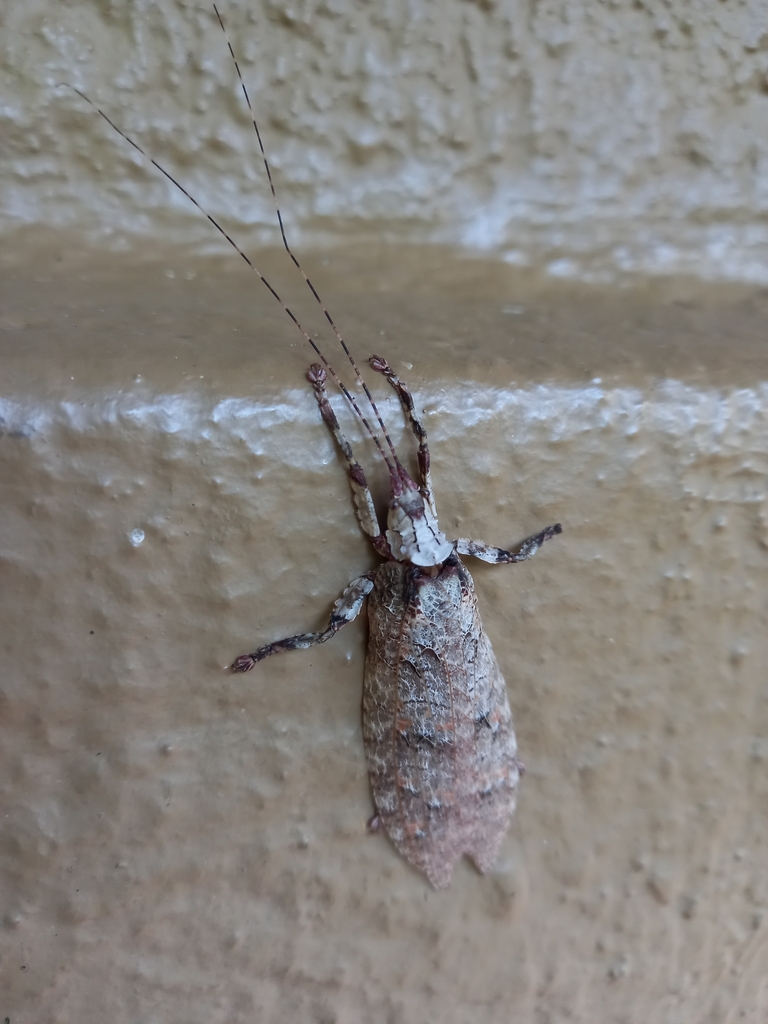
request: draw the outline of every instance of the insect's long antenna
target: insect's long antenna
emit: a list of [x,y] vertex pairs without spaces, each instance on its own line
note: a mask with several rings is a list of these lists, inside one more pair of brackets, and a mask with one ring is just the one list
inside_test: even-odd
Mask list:
[[288,242],[268,160],[249,96],[232,46],[221,15],[215,3],[213,7],[226,41],[251,118],[266,171],[271,191],[284,248],[294,264],[301,274],[321,309],[351,364],[357,378],[361,384],[386,440],[396,464],[400,465],[398,456],[372,395],[359,369],[353,356],[332,317],[290,246]]
[[390,461],[378,437],[367,420],[354,397],[340,378],[316,343],[267,279],[225,230],[177,180],[111,120],[109,116],[105,113],[79,89],[66,83],[59,83],[75,92],[100,114],[103,119],[125,140],[169,180],[176,188],[180,190],[211,223],[256,274],[288,315],[323,363],[342,392],[358,416],[377,447],[388,467],[392,468]]

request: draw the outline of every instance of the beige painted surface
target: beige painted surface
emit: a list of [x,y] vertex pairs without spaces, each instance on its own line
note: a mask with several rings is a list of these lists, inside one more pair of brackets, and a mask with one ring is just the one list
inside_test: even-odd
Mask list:
[[[513,262],[548,267],[553,275],[605,279],[637,270],[768,282],[768,20],[764,0],[537,0],[226,0],[222,8],[262,123],[295,241],[358,236],[465,244],[500,252]],[[88,93],[248,242],[277,238],[252,132],[219,26],[206,0],[71,0],[13,0],[0,10],[0,171],[3,232],[39,222],[63,226],[115,247],[136,235],[212,248],[217,242],[171,191],[77,96],[57,84],[66,81]]]
[[[48,237],[2,272],[2,523],[0,1017],[16,1024],[172,1022],[590,1022],[765,1021],[768,901],[767,460],[766,293],[680,284],[612,291],[543,284],[510,268],[431,249],[349,250],[306,261],[359,354],[382,349],[413,385],[431,434],[438,508],[444,530],[507,544],[559,519],[565,532],[524,566],[473,568],[485,623],[507,677],[526,774],[518,810],[494,873],[484,878],[462,863],[448,892],[437,893],[364,824],[372,810],[361,743],[360,708],[365,626],[355,622],[323,648],[276,657],[242,678],[225,671],[234,655],[291,632],[319,627],[346,581],[375,561],[355,525],[344,473],[304,382],[305,345],[235,261],[153,253],[152,259],[79,252],[66,236]],[[398,410],[384,402],[403,450]],[[275,252],[263,264],[282,281]],[[370,468],[371,446],[357,446]]]
[[[274,658],[243,679],[225,671],[234,655],[294,631],[319,627],[344,584],[374,560],[355,523],[344,472],[306,386],[307,346],[252,275],[193,211],[71,92],[55,88],[62,79],[91,93],[247,244],[276,240],[267,194],[220,31],[206,3],[47,3],[25,0],[0,9],[0,481],[0,1019],[19,1024],[357,1022],[764,1022],[768,1014],[768,674],[768,367],[767,363],[768,189],[768,40],[763,3],[420,3],[228,4],[224,11],[264,127],[293,239],[335,243],[307,255],[307,266],[359,356],[380,350],[414,388],[429,430],[442,529],[506,545],[557,519],[565,530],[528,565],[473,568],[485,622],[506,675],[527,777],[496,871],[484,879],[462,864],[448,893],[436,894],[365,822],[372,811],[359,730],[365,622],[354,623],[322,649]],[[280,253],[256,250],[259,263],[313,331],[324,323]],[[493,251],[495,261],[463,256],[447,242]],[[405,451],[396,404],[383,406]],[[625,285],[567,284],[568,276]]]

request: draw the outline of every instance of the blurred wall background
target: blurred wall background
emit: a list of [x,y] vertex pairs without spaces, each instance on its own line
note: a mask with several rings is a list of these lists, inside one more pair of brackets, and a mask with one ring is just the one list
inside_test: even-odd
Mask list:
[[[235,655],[298,630],[323,628],[336,595],[375,560],[353,517],[346,473],[304,381],[310,351],[277,305],[231,253],[206,221],[61,81],[82,89],[186,185],[246,246],[279,242],[266,179],[226,46],[209,2],[17,0],[0,6],[0,481],[0,1020],[21,1024],[254,1024],[476,1024],[730,1024],[768,1021],[768,685],[768,386],[766,382],[768,62],[766,1],[585,2],[223,1],[221,8],[260,118],[291,237],[300,251],[319,243],[306,265],[358,356],[381,351],[411,385],[429,431],[441,527],[504,545],[560,520],[564,534],[521,567],[472,566],[484,622],[506,676],[527,777],[497,867],[483,878],[462,862],[449,892],[435,893],[365,822],[373,814],[359,723],[366,627],[362,616],[323,648],[269,660],[245,678],[226,671]],[[312,331],[323,319],[282,251],[261,250],[257,261]],[[404,458],[415,454],[395,397],[380,402]],[[355,439],[355,451],[377,485],[373,447]]]
[[[223,0],[221,9],[258,113],[292,236],[304,244],[363,236],[464,245],[503,254],[512,263],[545,267],[553,275],[605,281],[627,272],[682,273],[760,283],[768,281],[768,23],[763,0],[375,0]],[[184,201],[60,81],[84,90],[247,242],[277,240],[270,198],[235,73],[211,6],[201,0],[51,2],[22,0],[1,12],[0,230],[6,235],[23,226],[42,224],[69,228],[110,247],[144,235],[207,248],[218,245],[204,221],[177,213]]]

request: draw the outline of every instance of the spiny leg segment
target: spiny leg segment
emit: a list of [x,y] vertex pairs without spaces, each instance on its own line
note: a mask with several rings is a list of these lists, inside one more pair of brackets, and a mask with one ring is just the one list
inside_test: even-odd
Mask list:
[[231,666],[234,672],[247,672],[257,663],[269,656],[274,654],[297,649],[304,649],[325,642],[335,635],[343,626],[354,620],[360,611],[364,600],[373,588],[373,578],[376,573],[372,571],[357,578],[351,582],[336,602],[330,618],[328,627],[323,631],[299,634],[262,646],[255,652],[238,657]]
[[561,524],[557,523],[523,541],[514,552],[488,545],[481,541],[462,538],[456,541],[456,549],[459,554],[471,556],[493,564],[515,563],[524,561],[530,558],[537,552],[544,542],[561,533],[562,529]]
[[[392,554],[385,536],[381,534],[373,501],[363,469],[355,458],[351,446],[342,432],[325,390],[326,371],[320,364],[313,364],[306,375],[313,387],[322,418],[331,431],[347,461],[350,481],[357,518],[363,531],[371,537],[374,548],[384,557],[391,558]],[[256,663],[273,654],[291,650],[307,648],[328,641],[344,625],[351,621],[359,614],[364,600],[373,588],[375,569],[351,582],[335,605],[327,628],[323,631],[299,634],[262,646],[255,652],[238,657],[231,666],[234,672],[248,672]]]
[[387,539],[381,532],[373,500],[363,468],[355,459],[351,446],[342,431],[337,418],[331,406],[325,389],[326,373],[323,367],[314,363],[306,375],[312,385],[322,418],[332,433],[347,462],[350,482],[356,514],[361,528],[372,540],[374,548],[384,557],[391,559],[392,555]]
[[418,454],[418,462],[422,495],[429,505],[433,515],[437,518],[433,494],[430,469],[431,462],[426,429],[416,414],[414,400],[411,392],[407,385],[395,374],[387,360],[381,356],[372,355],[369,360],[371,367],[384,376],[396,392],[401,402],[404,411],[411,425],[414,434],[419,443]]

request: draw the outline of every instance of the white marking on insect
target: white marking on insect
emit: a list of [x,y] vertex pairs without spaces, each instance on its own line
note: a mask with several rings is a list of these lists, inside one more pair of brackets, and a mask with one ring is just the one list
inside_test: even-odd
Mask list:
[[[479,616],[472,578],[459,557],[467,554],[495,564],[519,562],[532,557],[545,541],[562,531],[559,523],[549,527],[508,551],[471,539],[448,540],[439,528],[432,487],[427,433],[416,412],[411,392],[382,356],[371,356],[370,365],[395,391],[418,443],[418,483],[403,467],[370,390],[331,315],[288,244],[267,157],[243,78],[219,11],[214,4],[251,118],[271,189],[284,248],[309,287],[351,365],[381,433],[381,438],[313,338],[263,275],[227,232],[168,171],[153,159],[79,89],[73,89],[197,207],[259,277],[321,360],[307,371],[320,412],[346,461],[357,520],[383,562],[350,583],[336,602],[325,631],[299,634],[265,645],[236,659],[231,669],[243,673],[271,654],[322,644],[358,615],[367,597],[370,629],[364,681],[363,735],[376,812],[369,822],[370,831],[385,830],[399,851],[439,889],[449,884],[455,862],[466,853],[483,873],[492,866],[514,810],[518,781],[525,768],[519,760],[505,684]],[[389,472],[390,496],[386,528],[383,533],[364,472],[353,453],[327,397],[326,384],[329,373],[369,435]]]

